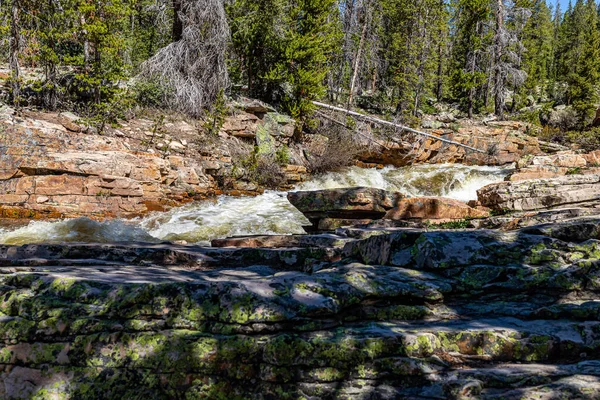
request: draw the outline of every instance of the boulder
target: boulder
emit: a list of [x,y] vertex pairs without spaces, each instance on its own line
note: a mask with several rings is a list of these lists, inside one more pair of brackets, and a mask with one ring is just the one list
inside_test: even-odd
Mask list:
[[225,119],[222,130],[226,133],[233,136],[245,138],[254,138],[260,121],[256,115],[242,111],[241,111]]
[[582,175],[578,174],[549,179],[540,179],[504,182],[488,185],[478,191],[478,200],[483,206],[498,210],[513,210],[517,211],[536,210],[570,204],[592,201],[600,199],[600,175]]
[[385,219],[398,220],[416,219],[421,220],[445,220],[443,221],[477,218],[485,218],[490,214],[472,207],[458,200],[440,197],[417,197],[415,198],[404,198],[399,201],[396,206],[388,211],[384,217]]
[[381,189],[362,187],[353,188],[331,189],[312,191],[300,191],[288,193],[287,197],[290,202],[310,220],[314,228],[317,228],[321,219],[358,219],[362,220],[369,219],[381,219],[389,209],[393,208],[403,196],[398,193],[392,193]]

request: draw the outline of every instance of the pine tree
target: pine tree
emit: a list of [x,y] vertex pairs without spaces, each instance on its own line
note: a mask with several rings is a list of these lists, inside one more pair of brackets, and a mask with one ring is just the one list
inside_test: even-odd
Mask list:
[[594,110],[594,106],[598,99],[597,86],[600,75],[600,31],[598,27],[598,15],[595,0],[578,0],[573,8],[570,4],[560,27],[559,40],[558,74],[556,78],[567,86],[564,95],[564,102],[568,105],[573,105],[578,113],[580,121],[580,127],[584,126]]
[[460,102],[471,119],[474,112],[478,111],[482,103],[476,97],[476,93],[484,84],[488,77],[484,63],[485,50],[489,43],[489,37],[486,30],[486,25],[490,19],[491,13],[488,0],[458,0],[455,7],[454,23],[455,27],[452,57],[453,66],[451,72],[451,80],[453,95]]
[[537,100],[547,92],[552,86],[551,80],[553,76],[552,70],[553,56],[553,40],[554,34],[553,30],[552,13],[545,0],[535,0],[533,4],[521,3],[520,6],[531,8],[532,14],[523,30],[523,44],[526,50],[524,54],[523,64],[527,75],[527,79],[523,88],[526,94],[531,94]]
[[383,23],[381,28],[382,46],[387,64],[387,73],[389,82],[393,89],[395,110],[396,116],[403,117],[416,114],[425,97],[433,96],[436,89],[436,83],[434,77],[439,68],[439,60],[435,56],[439,51],[439,47],[444,45],[440,42],[444,36],[444,27],[447,23],[448,15],[443,4],[436,0],[387,0],[382,2]]
[[299,120],[305,120],[314,107],[310,101],[325,95],[325,81],[335,38],[335,23],[330,18],[336,0],[302,0],[296,1],[274,0],[259,2],[240,0],[229,7],[234,49],[241,69],[239,73],[247,79],[250,93],[258,98],[281,105],[284,110]]
[[568,85],[569,83],[568,95],[572,101],[575,108],[579,114],[581,127],[588,123],[596,110],[596,105],[599,99],[598,92],[598,83],[600,80],[600,31],[598,28],[598,15],[595,0],[588,0],[583,7],[582,16],[583,24],[580,28],[581,43],[574,73],[569,74]]

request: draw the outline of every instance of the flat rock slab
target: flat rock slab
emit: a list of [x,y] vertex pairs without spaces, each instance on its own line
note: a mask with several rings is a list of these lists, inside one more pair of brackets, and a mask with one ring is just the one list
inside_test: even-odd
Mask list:
[[483,206],[498,210],[510,210],[521,211],[536,210],[563,205],[580,203],[600,200],[600,175],[568,175],[551,179],[539,179],[504,182],[488,185],[478,191],[478,200]]
[[211,247],[217,247],[268,248],[282,248],[299,247],[304,248],[308,247],[331,248],[341,248],[346,243],[353,239],[331,234],[321,234],[319,235],[267,235],[253,236],[235,237],[223,239],[215,239],[211,241]]
[[81,264],[90,265],[111,265],[178,266],[193,269],[210,269],[226,267],[243,267],[253,265],[268,265],[285,270],[310,270],[314,264],[339,260],[342,248],[324,247],[256,248],[217,248],[181,245],[169,243],[115,243],[111,244],[101,243],[67,243],[63,244],[35,244],[19,246],[4,245],[0,246],[0,266],[64,266]]

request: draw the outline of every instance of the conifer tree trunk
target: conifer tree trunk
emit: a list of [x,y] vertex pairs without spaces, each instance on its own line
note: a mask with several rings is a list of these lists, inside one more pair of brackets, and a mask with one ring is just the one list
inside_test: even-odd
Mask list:
[[443,53],[444,55],[443,48],[441,41],[438,45],[438,61],[436,89],[436,97],[438,101],[441,101],[443,94]]
[[368,25],[368,16],[365,16],[365,22],[364,22],[358,49],[356,55],[354,69],[350,87],[349,97],[348,104],[348,109],[352,106],[355,87],[356,81],[358,75],[359,67],[363,49],[366,33]]
[[172,41],[175,42],[181,40],[183,32],[183,24],[179,15],[181,11],[182,7],[182,0],[173,0],[173,12],[174,12],[173,16],[172,37]]
[[20,77],[19,54],[20,41],[19,24],[19,5],[18,0],[12,0],[11,7],[11,22],[10,27],[9,50],[9,65],[12,77],[11,84],[13,102],[16,106],[19,102],[20,94]]
[[504,116],[504,83],[503,70],[501,66],[504,48],[503,38],[504,30],[504,5],[502,0],[497,0],[497,7],[495,19],[496,27],[494,42],[494,104],[495,114],[499,120],[502,120]]

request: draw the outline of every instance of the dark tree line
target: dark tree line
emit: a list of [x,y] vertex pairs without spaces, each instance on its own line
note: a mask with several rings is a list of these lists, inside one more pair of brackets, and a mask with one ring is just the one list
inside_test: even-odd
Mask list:
[[[28,102],[22,88],[34,89],[36,104],[52,110],[78,103],[101,104],[110,101],[135,84],[145,92],[139,98],[198,116],[222,94],[244,86],[250,95],[277,105],[301,120],[314,110],[310,100],[323,99],[347,107],[360,107],[406,120],[429,111],[435,102],[456,102],[467,115],[493,111],[499,118],[533,104],[569,104],[577,111],[582,127],[588,122],[599,101],[600,61],[600,8],[595,0],[578,0],[565,11],[540,0],[322,0],[196,0],[13,0],[2,3],[4,57],[12,72],[10,84],[11,102]],[[24,81],[22,68],[40,67],[41,77],[33,82]]]

